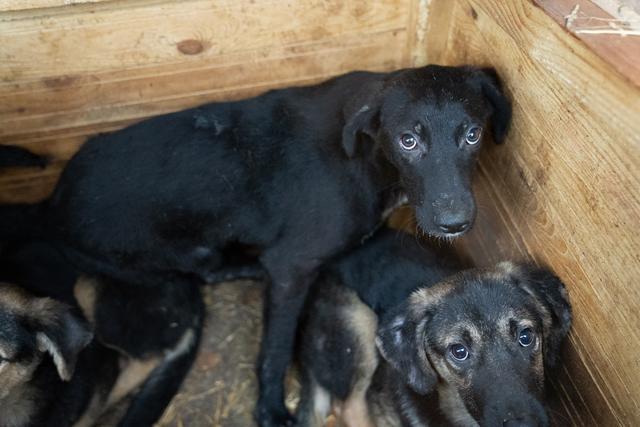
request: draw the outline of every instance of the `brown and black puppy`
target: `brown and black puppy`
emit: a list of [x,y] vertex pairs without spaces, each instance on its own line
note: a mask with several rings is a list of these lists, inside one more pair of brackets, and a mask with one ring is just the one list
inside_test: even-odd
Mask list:
[[0,281],[18,284],[21,288],[7,285],[0,286],[0,384],[14,384],[8,389],[0,390],[0,426],[90,426],[107,410],[126,396],[132,396],[131,402],[118,422],[120,426],[150,426],[159,418],[179,387],[195,358],[202,326],[203,306],[199,289],[180,282],[165,283],[158,292],[124,286],[104,278],[79,276],[56,248],[42,241],[11,242],[0,255]]
[[38,298],[13,285],[0,284],[0,385],[0,425],[4,427],[43,426],[71,426],[73,421],[81,420],[92,400],[106,402],[109,390],[114,382],[117,374],[117,354],[92,342],[92,335],[89,325],[67,305],[50,298]]
[[[302,332],[300,358],[303,375],[303,392],[299,416],[305,425],[320,425],[332,407],[348,426],[425,426],[442,425],[465,426],[548,426],[545,408],[545,374],[558,363],[561,343],[569,330],[571,319],[570,304],[563,284],[551,272],[536,267],[505,262],[487,270],[473,269],[460,272],[443,280],[437,279],[437,264],[419,280],[419,269],[409,270],[405,266],[369,283],[372,288],[401,286],[408,292],[404,301],[394,305],[393,298],[380,299],[378,306],[364,304],[354,289],[359,285],[350,275],[332,276],[333,281],[325,282],[309,304],[311,308]],[[390,247],[388,261],[397,258],[406,265],[406,256]],[[362,266],[356,258],[352,267],[355,272]],[[386,281],[392,276],[396,282]]]

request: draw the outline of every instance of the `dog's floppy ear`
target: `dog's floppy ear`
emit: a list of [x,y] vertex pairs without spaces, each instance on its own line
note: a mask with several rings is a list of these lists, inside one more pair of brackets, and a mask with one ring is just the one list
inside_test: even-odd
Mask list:
[[379,325],[376,343],[378,349],[384,358],[403,378],[405,382],[418,394],[425,395],[432,391],[437,382],[437,375],[427,358],[423,344],[423,330],[426,316],[419,319],[412,319],[409,303],[405,302],[397,306],[383,317]]
[[359,141],[365,137],[373,138],[377,132],[380,97],[382,85],[379,81],[365,83],[363,86],[344,106],[343,111],[344,125],[342,131],[342,145],[346,155],[350,158],[354,157],[358,148],[357,146]]
[[493,137],[495,143],[502,144],[505,139],[510,126],[512,115],[512,108],[511,103],[505,94],[501,83],[497,73],[494,68],[481,68],[476,71],[475,75],[483,94],[492,106],[491,123],[492,123]]
[[72,314],[68,306],[48,298],[42,298],[32,307],[34,311],[31,326],[35,333],[37,345],[40,351],[49,353],[52,358],[61,379],[68,382],[73,374],[79,353],[89,344],[93,336],[89,326],[85,321]]
[[544,340],[543,345],[545,366],[552,370],[559,364],[561,345],[568,333],[571,326],[572,317],[570,301],[565,286],[559,278],[548,269],[530,265],[521,265],[513,275],[519,285],[535,298],[540,308],[544,321]]

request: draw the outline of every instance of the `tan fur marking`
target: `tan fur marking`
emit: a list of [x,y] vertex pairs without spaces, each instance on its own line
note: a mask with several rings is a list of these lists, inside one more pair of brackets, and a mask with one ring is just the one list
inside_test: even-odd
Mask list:
[[74,287],[74,296],[84,315],[92,324],[95,324],[95,312],[97,295],[100,284],[97,280],[82,275],[77,281]]
[[3,427],[20,427],[28,424],[34,412],[37,408],[36,401],[38,400],[37,391],[27,383],[31,380],[33,373],[39,364],[41,359],[40,357],[35,357],[29,364],[22,364],[6,362],[0,363],[0,393],[0,419]]
[[433,359],[432,365],[442,380],[438,383],[437,388],[441,411],[445,415],[452,426],[469,427],[479,426],[468,411],[460,395],[459,390],[464,384],[460,378],[452,374],[445,361]]
[[323,427],[328,416],[331,411],[331,397],[328,391],[313,381],[311,388],[311,399],[313,403],[312,415],[310,420],[308,420],[308,427]]
[[63,311],[67,309],[66,305],[50,298],[38,298],[34,297],[25,291],[15,286],[2,283],[0,287],[0,308],[4,310],[9,314],[17,316],[24,316],[40,320],[46,324],[54,322]]
[[161,357],[153,357],[143,360],[138,360],[134,359],[126,361],[125,367],[120,372],[107,401],[106,407],[109,407],[117,403],[144,382],[152,371],[161,363]]
[[374,427],[375,425],[371,419],[368,406],[366,399],[366,388],[350,395],[348,399],[342,404],[342,410],[340,416],[346,427]]
[[192,329],[187,329],[174,348],[165,351],[163,356],[156,356],[143,359],[124,358],[120,360],[124,366],[121,370],[107,402],[107,408],[118,402],[135,389],[142,385],[154,369],[160,365],[163,361],[168,361],[172,360],[188,351],[195,341],[195,331]]
[[346,321],[346,325],[358,339],[358,344],[361,355],[358,365],[358,378],[350,395],[344,402],[340,402],[335,415],[348,427],[370,427],[374,426],[370,416],[366,398],[366,394],[379,362],[379,358],[375,343],[377,327],[377,317],[374,312],[359,299],[354,293],[349,304],[344,308],[348,309],[342,314]]
[[93,394],[92,398],[87,407],[85,411],[82,415],[73,425],[73,427],[89,427],[94,426],[96,422],[102,413],[107,409],[106,402],[107,398],[106,393],[100,393],[98,392]]
[[455,286],[453,281],[447,280],[430,287],[424,287],[413,292],[409,298],[409,302],[412,312],[416,313],[421,311],[426,308],[437,304],[445,298],[449,293],[453,291]]

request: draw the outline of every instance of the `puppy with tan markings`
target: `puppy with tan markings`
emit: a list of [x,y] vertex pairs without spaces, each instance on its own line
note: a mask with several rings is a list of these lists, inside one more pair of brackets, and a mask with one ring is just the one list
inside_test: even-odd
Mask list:
[[[372,266],[357,255],[359,251],[371,251],[367,244],[342,260],[343,270],[352,273],[324,275],[309,303],[310,310],[302,329],[300,356],[303,384],[300,417],[306,425],[320,425],[332,407],[347,426],[427,426],[442,425],[465,426],[547,426],[548,421],[545,409],[545,376],[558,364],[561,344],[571,325],[571,310],[567,294],[561,281],[548,270],[530,265],[505,262],[490,269],[468,269],[442,279],[447,273],[440,267],[431,250],[422,248],[411,238],[391,238],[386,231],[383,236],[371,242],[383,256],[374,262],[388,266],[392,271],[370,278],[361,271]],[[373,289],[401,289],[405,298],[382,295],[375,301],[361,294],[366,285]],[[371,319],[367,321],[354,321],[354,316]]]
[[150,426],[159,418],[177,390],[196,357],[203,319],[203,306],[199,289],[178,281],[167,283],[156,292],[124,286],[104,278],[79,276],[54,247],[44,242],[11,242],[0,254],[0,279],[21,286],[0,285],[0,427],[44,426],[61,427],[67,426],[86,427],[93,425],[107,410],[127,396],[131,396],[130,403],[118,421],[119,426]]
[[82,319],[73,313],[69,306],[49,298],[37,298],[14,286],[0,283],[0,426],[7,427],[38,426],[70,426],[70,420],[79,420],[93,396],[106,402],[107,391],[117,376],[117,359],[115,353],[91,343],[92,335],[89,325]]

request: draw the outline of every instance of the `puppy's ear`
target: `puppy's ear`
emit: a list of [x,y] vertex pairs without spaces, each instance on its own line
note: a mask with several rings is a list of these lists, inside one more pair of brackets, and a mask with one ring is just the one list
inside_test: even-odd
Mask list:
[[432,391],[437,382],[437,376],[428,359],[423,346],[423,328],[427,318],[417,319],[412,319],[408,303],[404,303],[389,312],[381,319],[376,340],[377,347],[383,357],[403,378],[406,383],[418,394],[425,395]]
[[476,71],[476,78],[481,88],[482,93],[487,99],[492,107],[491,121],[492,125],[494,143],[503,144],[510,126],[512,115],[512,108],[511,103],[505,94],[501,82],[494,68],[483,68]]
[[36,311],[39,307],[41,312],[34,312],[33,327],[35,331],[37,344],[40,351],[49,353],[52,358],[61,379],[68,382],[73,374],[79,353],[89,344],[93,336],[89,326],[85,321],[75,316],[66,305],[54,301],[43,297],[35,307]]
[[344,126],[342,130],[342,145],[345,152],[349,158],[355,157],[358,147],[358,143],[365,138],[374,138],[379,126],[379,112],[380,94],[382,90],[382,83],[378,81],[366,82],[361,89],[346,103],[343,109]]
[[535,298],[537,302],[544,320],[544,340],[543,345],[545,366],[552,371],[559,363],[561,345],[568,333],[571,326],[572,317],[570,301],[565,286],[559,278],[548,269],[529,265],[522,265],[514,275],[519,285]]

